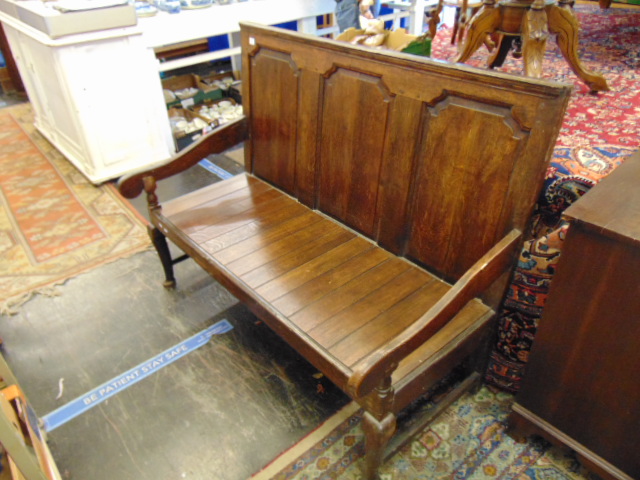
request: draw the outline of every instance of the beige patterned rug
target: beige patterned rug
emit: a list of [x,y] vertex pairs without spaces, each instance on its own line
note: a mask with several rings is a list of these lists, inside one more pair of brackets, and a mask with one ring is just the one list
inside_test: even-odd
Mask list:
[[[530,480],[597,480],[596,476],[585,470],[573,455],[534,437],[516,440],[506,433],[506,421],[514,396],[484,385],[476,394],[467,393],[446,409],[429,425],[388,460],[380,469],[381,480],[507,479]],[[264,469],[253,476],[251,480],[324,480],[333,479],[360,480],[364,446],[364,439],[361,427],[362,412],[355,403],[351,403],[300,442],[276,459]],[[439,400],[437,396],[419,407],[424,410],[434,408]]]
[[33,127],[33,114],[29,104],[25,103],[0,110],[0,313],[10,313],[35,293],[56,294],[55,286],[80,273],[103,264],[149,248],[150,244],[143,219],[119,195],[111,183],[95,187]]

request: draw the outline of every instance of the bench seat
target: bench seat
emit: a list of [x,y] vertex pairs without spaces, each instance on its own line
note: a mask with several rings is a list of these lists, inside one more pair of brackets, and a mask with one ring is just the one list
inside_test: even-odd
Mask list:
[[[129,199],[146,192],[151,224],[149,232],[160,257],[168,289],[177,285],[172,265],[186,256],[173,259],[167,239],[181,249],[308,361],[365,409],[362,425],[367,443],[363,478],[374,479],[385,454],[393,451],[398,413],[460,365],[467,378],[439,404],[445,405],[478,381],[485,367],[487,339],[494,333],[494,312],[503,296],[559,130],[571,90],[566,86],[431,61],[410,55],[379,51],[243,22],[241,34],[244,119],[226,124],[166,161],[120,180],[119,189]],[[243,142],[246,173],[165,203],[156,194],[157,182],[190,168],[210,154],[223,152]]]
[[[419,318],[449,290],[451,286],[413,263],[389,253],[364,237],[322,214],[307,207],[263,181],[247,174],[242,174],[163,204],[159,220],[166,234],[211,274],[251,307],[267,313],[267,322],[301,350],[314,349],[325,366],[332,365],[327,376],[344,389],[356,363],[377,350]],[[488,322],[493,311],[478,300],[472,300],[437,334],[442,338],[422,346],[433,350],[430,356],[419,350],[401,364],[394,374],[393,383],[400,385],[415,371],[411,359],[422,365],[426,358],[440,355],[448,343],[462,335],[468,335]],[[178,239],[171,232],[181,232]]]

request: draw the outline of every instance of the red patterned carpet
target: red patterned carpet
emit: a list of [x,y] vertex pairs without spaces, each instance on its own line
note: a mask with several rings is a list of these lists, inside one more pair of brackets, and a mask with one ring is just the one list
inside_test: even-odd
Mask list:
[[34,129],[32,114],[28,103],[0,110],[0,310],[5,313],[31,296],[34,292],[55,293],[50,287],[88,269],[147,248],[149,243],[144,225],[137,215],[124,204],[111,186],[95,187],[84,177]]
[[[547,43],[547,50],[543,65],[543,77],[572,84],[574,90],[548,172],[543,193],[540,197],[531,233],[532,240],[526,244],[504,309],[500,315],[499,337],[492,355],[487,381],[509,391],[517,391],[542,312],[550,282],[560,255],[565,228],[560,216],[566,208],[608,174],[629,155],[640,147],[640,79],[638,72],[640,65],[640,10],[613,9],[600,10],[595,2],[593,5],[577,5],[574,10],[581,26],[579,55],[585,68],[604,74],[611,91],[594,94],[572,73],[552,38]],[[434,43],[432,57],[440,59],[451,59],[457,51],[448,42],[449,32],[440,32]],[[515,59],[510,55],[499,70],[522,74],[522,59]],[[484,66],[488,57],[487,51],[483,46],[468,63],[475,66]]]

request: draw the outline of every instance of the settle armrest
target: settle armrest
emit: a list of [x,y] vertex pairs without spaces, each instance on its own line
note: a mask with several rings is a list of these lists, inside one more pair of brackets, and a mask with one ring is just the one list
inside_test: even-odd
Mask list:
[[435,305],[403,332],[373,354],[359,361],[353,369],[354,373],[349,381],[348,389],[355,398],[361,398],[377,387],[382,379],[393,371],[401,361],[431,337],[459,312],[467,303],[475,299],[503,274],[513,263],[523,233],[515,229],[509,233],[470,268]]
[[193,166],[211,154],[221,153],[244,141],[247,135],[247,119],[243,117],[204,136],[178,154],[150,168],[132,172],[121,178],[117,185],[120,192],[125,198],[136,198],[144,188],[144,179],[150,177],[157,181],[179,173]]

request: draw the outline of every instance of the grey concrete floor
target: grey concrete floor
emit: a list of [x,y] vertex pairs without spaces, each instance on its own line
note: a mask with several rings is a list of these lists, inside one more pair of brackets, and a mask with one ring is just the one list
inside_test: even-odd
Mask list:
[[[160,263],[153,250],[119,260],[68,280],[54,297],[36,296],[20,308],[18,315],[0,317],[0,334],[6,359],[39,417],[43,416],[224,318],[235,327],[229,332],[212,338],[210,342],[48,433],[49,445],[64,479],[95,480],[247,479],[348,402],[346,397],[324,378],[316,378],[316,371],[189,259],[175,267],[179,286],[174,290],[163,289]],[[219,179],[198,165],[182,176],[160,184],[161,199]],[[216,160],[228,171],[239,167],[225,158]],[[135,206],[144,212],[143,202],[136,199]]]

